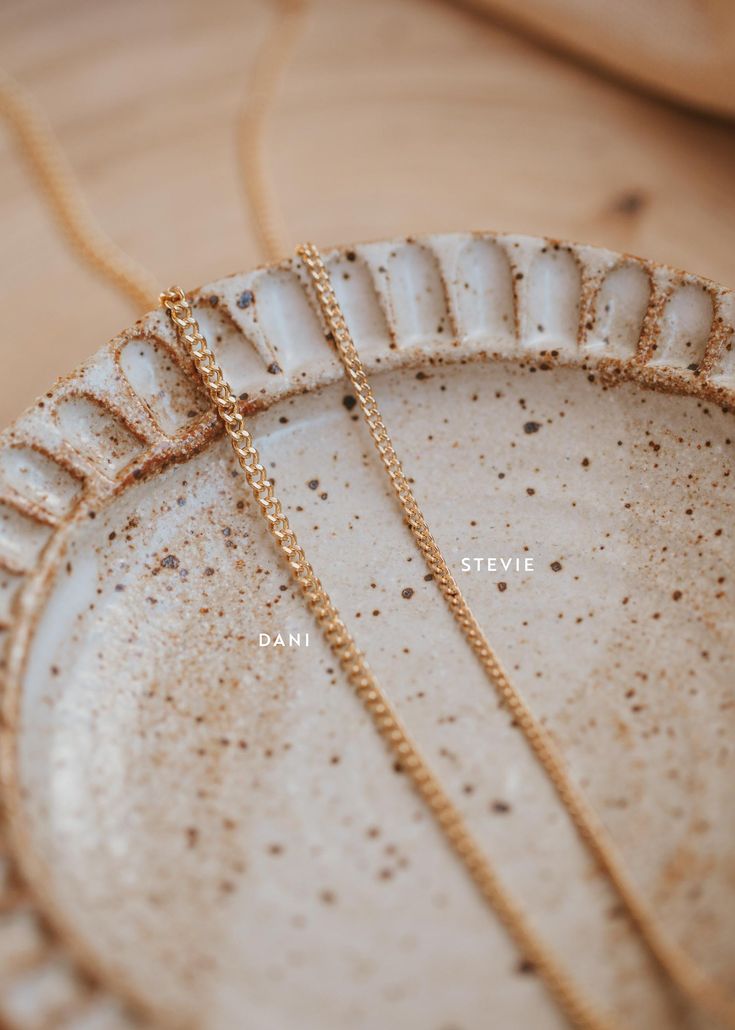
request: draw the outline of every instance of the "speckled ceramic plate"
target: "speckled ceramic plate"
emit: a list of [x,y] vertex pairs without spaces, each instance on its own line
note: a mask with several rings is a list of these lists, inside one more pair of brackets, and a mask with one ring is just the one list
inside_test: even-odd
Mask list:
[[[0,942],[0,1010],[11,1027],[111,1030],[144,1022],[222,1030],[384,1030],[545,1030],[563,1025],[539,981],[476,895],[400,773],[395,771],[309,619],[251,506],[243,481],[164,318],[155,312],[102,349],[86,366],[59,383],[0,438],[0,546],[4,655],[3,787],[6,813]],[[329,257],[336,288],[427,516],[476,611],[521,689],[553,733],[669,933],[723,982],[735,974],[733,618],[733,294],[706,281],[611,252],[534,239],[477,233],[357,246]],[[556,799],[462,643],[399,518],[296,262],[218,281],[197,295],[197,315],[240,397],[304,546],[412,732],[537,927],[595,999],[635,1029],[684,1026],[604,882],[591,866]],[[261,646],[262,635],[300,635],[302,647]],[[488,568],[487,559],[523,558],[523,568]]]

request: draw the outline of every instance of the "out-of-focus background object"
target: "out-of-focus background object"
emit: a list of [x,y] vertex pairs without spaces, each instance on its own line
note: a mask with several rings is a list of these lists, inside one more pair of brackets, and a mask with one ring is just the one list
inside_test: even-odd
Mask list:
[[479,8],[508,19],[510,23],[610,71],[634,84],[682,103],[727,116],[735,115],[735,6],[731,0],[603,0],[473,0]]
[[[273,182],[292,244],[309,237],[322,244],[422,232],[480,228],[555,235],[635,252],[732,284],[735,280],[735,139],[731,125],[640,94],[474,10],[437,0],[313,0],[269,121],[266,140]],[[0,60],[41,102],[81,181],[90,205],[111,237],[166,284],[176,280],[189,288],[260,261],[245,205],[237,157],[237,114],[274,6],[264,0],[129,0],[80,0],[72,7],[47,0],[5,0],[0,9]],[[6,424],[48,386],[136,317],[129,305],[70,256],[7,132],[0,133],[0,284],[4,353],[14,355],[0,382],[0,424]]]

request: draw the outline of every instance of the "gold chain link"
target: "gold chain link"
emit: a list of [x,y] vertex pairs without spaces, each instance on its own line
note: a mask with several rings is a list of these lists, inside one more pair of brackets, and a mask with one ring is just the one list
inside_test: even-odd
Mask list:
[[613,1022],[599,1016],[527,923],[524,915],[508,895],[459,812],[409,736],[299,544],[278,499],[232,391],[197,324],[184,293],[175,286],[160,297],[175,326],[179,340],[187,350],[218,413],[263,518],[324,637],[376,729],[430,811],[447,842],[463,864],[481,894],[500,919],[524,956],[534,964],[549,990],[568,1017],[571,1024],[581,1030],[612,1030]]
[[0,68],[0,113],[14,131],[21,150],[38,181],[67,242],[86,266],[96,274],[107,280],[130,300],[138,311],[146,311],[154,306],[160,289],[154,277],[107,236],[88,207],[77,179],[42,109],[34,99],[12,76]]
[[[155,307],[160,289],[154,275],[117,245],[104,231],[88,206],[76,175],[41,106],[7,71],[0,69],[0,115],[13,131],[20,148],[67,243],[86,267],[109,283],[131,301],[137,311],[143,312]],[[274,20],[257,52],[255,67],[246,92],[240,116],[237,148],[242,171],[242,182],[260,251],[268,261],[277,261],[286,253],[282,223],[275,194],[268,175],[265,148],[266,123],[274,101],[278,85],[302,26],[307,6],[306,0],[278,0],[274,5]]]
[[404,514],[406,523],[449,609],[504,707],[521,730],[570,817],[581,839],[611,883],[626,908],[630,918],[660,968],[687,998],[730,1027],[735,1027],[735,1004],[717,984],[703,974],[686,954],[666,940],[652,911],[633,883],[607,831],[571,778],[564,761],[550,734],[534,715],[522,695],[509,679],[455,580],[417,502],[394,447],[319,251],[313,244],[304,244],[297,249],[311,280],[323,317],[346,373],[351,383],[378,453]]
[[284,242],[285,233],[275,190],[267,169],[265,146],[265,136],[268,117],[271,112],[281,77],[302,27],[307,6],[305,0],[278,0],[274,17],[263,44],[257,54],[254,70],[241,112],[238,136],[238,152],[242,171],[241,180],[253,222],[253,228],[261,250],[268,261],[275,262],[283,258],[288,249]]

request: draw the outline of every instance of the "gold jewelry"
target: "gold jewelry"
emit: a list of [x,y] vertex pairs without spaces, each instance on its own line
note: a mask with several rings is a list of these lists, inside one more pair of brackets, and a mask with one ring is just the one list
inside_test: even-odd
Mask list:
[[254,70],[240,115],[238,131],[238,154],[242,171],[241,179],[247,204],[253,219],[253,228],[261,250],[267,261],[276,262],[286,254],[288,249],[284,243],[284,231],[275,193],[267,172],[265,153],[265,136],[267,120],[275,100],[279,82],[302,26],[307,7],[306,0],[277,0],[277,10],[265,40],[258,52]]
[[347,680],[373,721],[375,727],[429,809],[445,839],[465,867],[482,896],[498,916],[523,954],[536,966],[547,987],[574,1027],[584,1030],[612,1030],[614,1024],[597,1013],[528,924],[524,915],[507,893],[461,815],[412,741],[313,569],[287,520],[231,389],[204,338],[183,291],[175,286],[160,297],[173,322],[179,339],[188,352],[215,407],[262,515],[328,644],[346,674]]
[[[108,237],[89,208],[78,180],[41,106],[8,72],[0,68],[0,112],[14,133],[24,157],[33,172],[51,211],[71,249],[94,274],[106,280],[129,299],[137,311],[145,312],[156,306],[160,287],[152,274]],[[286,253],[277,202],[267,174],[264,147],[266,123],[280,80],[300,31],[307,8],[307,0],[276,0],[274,20],[257,54],[255,67],[240,115],[238,147],[245,197],[253,218],[253,227],[262,253],[268,261],[276,261]]]
[[69,162],[42,109],[28,92],[8,73],[0,68],[0,111],[14,131],[21,149],[42,188],[51,210],[72,250],[96,274],[107,280],[131,301],[137,310],[145,311],[154,306],[159,289],[153,276],[106,235],[90,210]]
[[[270,485],[228,386],[198,330],[181,291],[169,291],[165,304],[178,303],[178,315],[186,321],[186,331],[174,320],[180,333],[194,334],[195,345],[182,335],[185,345],[199,348],[203,364],[196,363],[220,414],[251,487],[284,554],[292,551],[291,567],[327,639],[378,728],[396,754],[406,747],[417,764],[413,779],[451,845],[526,955],[535,963],[558,1002],[576,1026],[602,1028],[611,1024],[597,1017],[524,922],[524,917],[506,895],[455,808],[410,742],[297,543]],[[518,721],[582,837],[618,891],[649,949],[681,990],[735,1028],[735,1006],[678,951],[663,940],[644,902],[638,898],[597,818],[571,782],[555,747],[504,673],[452,577],[409,488],[356,352],[355,373],[364,376],[364,400],[346,364],[374,439],[417,542],[452,611],[496,690]],[[87,265],[144,310],[152,307],[158,290],[154,278],[107,237],[88,208],[76,178],[39,105],[8,75],[0,70],[0,112],[11,125],[70,246]],[[244,185],[261,248],[270,261],[283,255],[283,236],[274,196],[265,171],[263,135],[277,86],[307,8],[304,0],[279,0],[276,20],[259,53],[248,99],[240,117],[239,153],[244,175]]]
[[405,517],[405,521],[449,609],[504,707],[522,731],[530,747],[555,789],[581,839],[611,883],[625,907],[632,922],[659,967],[686,997],[729,1026],[735,1027],[735,1003],[715,982],[703,975],[683,951],[666,940],[648,904],[637,890],[604,826],[574,783],[550,734],[536,718],[521,694],[510,681],[456,582],[415,498],[389,434],[319,251],[310,243],[298,247],[297,251],[309,275],[328,331],[357,398],[362,414]]

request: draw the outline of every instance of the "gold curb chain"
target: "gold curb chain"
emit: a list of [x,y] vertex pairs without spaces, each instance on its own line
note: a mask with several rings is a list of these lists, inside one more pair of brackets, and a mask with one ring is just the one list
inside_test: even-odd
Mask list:
[[284,243],[285,234],[277,198],[265,158],[265,137],[268,118],[273,106],[281,76],[287,65],[295,43],[303,26],[307,5],[305,0],[280,0],[265,39],[256,56],[254,69],[241,111],[238,136],[238,154],[242,172],[241,179],[247,207],[253,219],[253,228],[261,250],[268,261],[274,263],[282,259],[288,248]]
[[[121,248],[106,234],[87,204],[81,185],[40,103],[9,73],[0,67],[0,114],[14,134],[20,150],[35,178],[54,219],[71,249],[85,266],[128,298],[137,312],[145,312],[157,307],[160,285],[149,271]],[[261,250],[268,261],[276,262],[286,251],[283,227],[276,196],[267,173],[264,139],[268,119],[281,77],[303,25],[308,0],[275,0],[273,17],[257,53],[255,67],[244,98],[239,118],[237,151],[246,203],[253,219],[253,229]]]
[[685,953],[666,940],[651,909],[629,876],[614,844],[601,821],[576,786],[552,737],[535,716],[522,695],[509,679],[455,580],[416,500],[393,444],[320,253],[312,243],[298,246],[297,251],[310,277],[318,304],[346,374],[353,388],[366,424],[404,515],[406,523],[449,609],[505,709],[520,728],[572,821],[581,839],[617,893],[640,936],[660,968],[687,998],[730,1027],[735,1026],[735,1004],[718,984],[705,976]]
[[107,236],[90,210],[71,166],[53,131],[43,110],[35,100],[10,74],[0,68],[0,112],[14,132],[20,148],[35,176],[66,241],[82,262],[98,276],[108,281],[132,302],[136,310],[145,311],[155,306],[159,288],[153,276]]
[[526,921],[525,916],[509,896],[459,812],[409,736],[299,544],[273,488],[234,395],[199,328],[184,292],[176,286],[160,297],[176,328],[178,338],[190,355],[221,420],[263,518],[324,637],[376,729],[430,811],[447,842],[463,864],[481,894],[500,919],[524,956],[533,963],[549,990],[573,1026],[583,1030],[613,1030],[614,1023],[599,1016]]

